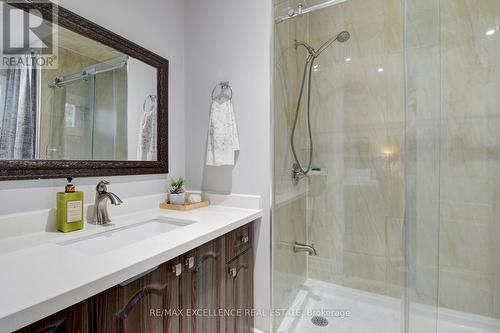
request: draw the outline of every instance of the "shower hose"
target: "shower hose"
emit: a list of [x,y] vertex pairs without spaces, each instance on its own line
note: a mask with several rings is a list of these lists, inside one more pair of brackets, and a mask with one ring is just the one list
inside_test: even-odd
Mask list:
[[[291,148],[295,162],[296,167],[298,172],[305,176],[308,174],[311,169],[313,154],[313,142],[311,125],[310,116],[310,104],[311,86],[311,82],[313,66],[315,58],[313,55],[309,55],[306,60],[304,68],[300,90],[298,98],[292,130],[291,135]],[[296,150],[294,140],[296,130],[299,116],[300,112],[300,108],[302,101],[305,84],[306,80],[308,81],[307,86],[306,109],[306,115],[307,127],[309,142],[309,158],[306,169],[303,167],[299,160]]]

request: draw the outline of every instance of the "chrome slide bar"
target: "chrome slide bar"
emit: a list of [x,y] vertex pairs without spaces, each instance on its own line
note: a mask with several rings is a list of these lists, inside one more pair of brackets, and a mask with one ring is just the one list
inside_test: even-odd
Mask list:
[[275,23],[278,24],[289,19],[309,13],[318,10],[322,9],[345,2],[346,0],[329,0],[318,4],[307,7],[305,7],[300,2],[296,9],[290,9],[287,15],[279,16],[274,18]]

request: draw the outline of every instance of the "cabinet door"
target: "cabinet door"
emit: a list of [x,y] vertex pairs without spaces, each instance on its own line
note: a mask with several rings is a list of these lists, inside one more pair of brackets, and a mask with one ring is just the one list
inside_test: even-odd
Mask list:
[[180,279],[172,270],[176,262],[172,261],[161,265],[152,272],[131,282],[116,286],[94,297],[96,324],[96,331],[106,333],[116,332],[121,333],[142,333],[179,332],[179,308]]
[[225,289],[226,311],[230,311],[231,315],[226,315],[226,321],[225,333],[244,333],[253,331],[253,317],[249,315],[253,307],[253,260],[252,247],[245,252],[240,255],[226,265],[226,280]]
[[232,260],[252,246],[253,238],[253,233],[252,222],[231,232],[225,235],[226,241],[226,261],[228,262]]
[[183,290],[184,320],[183,333],[215,333],[223,331],[222,327],[221,318],[218,314],[222,308],[223,296],[222,292],[224,272],[223,244],[224,238],[219,238],[200,247],[185,256],[184,261],[185,264],[182,278]]
[[61,333],[65,332],[78,333],[85,333],[89,332],[89,305],[88,301],[84,301],[68,308],[17,331],[17,333]]

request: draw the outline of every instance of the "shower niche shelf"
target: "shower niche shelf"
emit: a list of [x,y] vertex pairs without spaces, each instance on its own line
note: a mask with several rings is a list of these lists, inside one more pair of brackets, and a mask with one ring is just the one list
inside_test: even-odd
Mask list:
[[308,175],[311,176],[328,176],[328,169],[326,168],[320,168],[318,169],[314,169],[310,171],[309,171]]

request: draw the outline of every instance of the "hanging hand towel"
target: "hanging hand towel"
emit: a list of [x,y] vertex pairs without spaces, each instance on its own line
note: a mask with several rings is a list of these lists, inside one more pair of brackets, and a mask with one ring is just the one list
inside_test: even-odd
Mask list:
[[137,151],[137,159],[140,161],[157,161],[157,120],[156,122],[157,115],[156,108],[153,109],[148,111],[144,111],[142,120],[139,132],[139,137]]
[[236,122],[231,101],[228,100],[220,104],[217,100],[212,102],[209,123],[207,150],[206,165],[211,166],[234,165],[235,161],[235,152],[240,149]]

